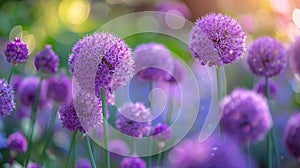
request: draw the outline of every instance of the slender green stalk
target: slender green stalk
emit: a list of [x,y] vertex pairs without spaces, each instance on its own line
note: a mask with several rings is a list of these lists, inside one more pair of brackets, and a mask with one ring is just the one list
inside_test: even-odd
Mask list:
[[92,168],[96,168],[96,164],[94,158],[91,148],[89,136],[87,134],[85,137],[86,147],[88,151],[89,157],[92,167]]
[[136,152],[136,142],[134,137],[132,137],[132,146],[133,144],[132,154],[135,154]]
[[267,154],[268,168],[272,168],[272,147],[270,134],[268,134],[267,137]]
[[69,166],[69,162],[71,157],[72,149],[74,145],[74,142],[76,138],[76,135],[78,131],[75,131],[73,134],[71,142],[68,153],[67,158],[66,164],[66,168],[70,167]]
[[74,147],[73,152],[73,167],[76,168],[77,153],[77,139],[75,135],[74,144],[73,149]]
[[167,117],[166,122],[169,126],[171,123],[172,118],[174,107],[173,99],[173,88],[172,85],[170,89],[171,89],[172,89],[172,90],[170,90],[169,100],[170,100],[169,102],[170,106],[169,104],[169,110],[167,114]]
[[51,141],[53,131],[56,118],[57,114],[58,106],[58,104],[55,104],[53,108],[53,109],[50,121],[49,126],[46,133],[46,142],[42,151],[41,158],[41,163],[43,163],[46,157],[46,151]]
[[[148,147],[149,155],[147,159],[147,167],[149,168],[153,167],[151,166],[152,162],[152,136],[149,137]],[[150,81],[149,86],[149,96],[150,96],[152,95],[150,95],[152,88],[153,90],[153,83],[154,82]],[[149,106],[151,112],[152,110],[152,108],[151,97],[150,97],[149,102]],[[153,132],[150,132],[150,136],[151,134]]]
[[35,98],[35,100],[32,108],[31,121],[29,136],[28,145],[27,157],[25,161],[25,166],[26,168],[28,164],[31,156],[32,141],[34,130],[34,129],[36,118],[37,113],[38,109],[39,102],[41,89],[43,80],[43,77],[41,77],[39,81],[39,82],[36,95]]
[[14,71],[15,65],[13,63],[9,74],[9,75],[7,79],[8,85],[10,82],[11,78]]
[[[216,68],[217,81],[218,93],[218,105],[221,101],[222,97],[222,85],[220,72],[220,68],[218,65]],[[220,133],[222,137],[222,125],[219,123]],[[222,113],[221,109],[219,107],[219,112]]]
[[163,151],[159,150],[157,162],[157,166],[158,168],[162,166],[160,164],[162,156],[162,152]]
[[108,168],[112,167],[110,165],[110,156],[108,142],[108,137],[107,122],[106,115],[107,117],[106,112],[106,93],[104,88],[102,88],[101,93],[102,105],[103,121],[104,137],[104,142],[105,152],[105,156],[106,164],[107,168]]

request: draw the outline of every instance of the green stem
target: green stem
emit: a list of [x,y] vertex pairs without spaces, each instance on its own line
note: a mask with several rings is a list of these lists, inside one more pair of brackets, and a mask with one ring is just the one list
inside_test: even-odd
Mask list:
[[106,164],[107,168],[110,168],[110,156],[108,142],[108,132],[107,125],[106,108],[106,93],[104,88],[103,87],[101,93],[102,105],[103,121],[104,137],[104,142],[105,152],[105,156]]
[[[149,153],[149,155],[147,159],[147,167],[150,168],[151,168],[152,162],[152,136],[149,137],[148,147]],[[153,88],[153,83],[154,82],[150,81],[149,86],[149,97],[150,95],[149,99],[149,103],[150,113],[152,110],[151,95],[150,96],[151,91]],[[150,130],[150,136],[151,134],[152,133]]]
[[268,168],[272,168],[272,147],[270,134],[268,134],[267,137],[267,152],[268,164]]
[[9,74],[9,75],[7,79],[8,85],[10,83],[12,75],[14,71],[14,69],[15,67],[13,63]]
[[136,152],[136,142],[134,137],[132,137],[132,146],[133,144],[132,154],[135,154]]
[[49,126],[47,130],[46,138],[46,142],[42,151],[41,158],[41,163],[43,163],[46,157],[46,151],[50,143],[52,136],[53,131],[56,118],[57,114],[58,106],[56,103],[53,108],[53,111],[51,117]]
[[160,167],[160,164],[162,156],[162,151],[160,150],[158,154],[157,165],[158,168]]
[[76,135],[78,131],[75,131],[73,134],[70,147],[69,148],[68,155],[67,156],[66,167],[69,167],[69,162],[71,157],[72,149],[74,145],[74,142],[76,138]]
[[169,110],[167,115],[167,119],[166,122],[169,126],[171,123],[172,117],[174,108],[173,99],[173,86],[172,88],[171,86],[172,90],[170,90],[170,94],[169,99],[170,100],[169,103],[170,103]]
[[92,165],[92,168],[96,168],[96,164],[94,158],[91,148],[89,137],[87,134],[85,137],[86,147],[88,151],[90,161]]
[[74,148],[73,151],[73,167],[76,168],[77,153],[77,139],[75,135],[73,147]]
[[250,168],[251,168],[251,163],[250,150],[250,144],[251,143],[247,142],[247,167]]
[[[221,81],[220,68],[218,65],[216,68],[217,81],[218,93],[218,105],[221,101],[222,97],[222,85]],[[219,123],[220,133],[222,137],[223,132],[222,134],[222,125]],[[219,112],[222,113],[220,108],[219,107]]]
[[36,119],[40,97],[41,87],[42,87],[43,77],[41,77],[39,81],[39,82],[36,95],[35,98],[35,99],[32,109],[31,122],[29,135],[28,146],[27,157],[25,162],[25,166],[26,168],[29,162],[29,160],[31,156],[32,140],[34,131],[34,127]]

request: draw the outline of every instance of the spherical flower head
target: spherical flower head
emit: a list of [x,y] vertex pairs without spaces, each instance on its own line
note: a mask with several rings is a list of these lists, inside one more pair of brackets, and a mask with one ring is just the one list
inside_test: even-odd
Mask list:
[[174,62],[175,63],[174,66],[173,73],[171,75],[170,79],[168,81],[169,83],[174,84],[180,82],[185,78],[186,72],[184,64],[179,60],[176,59]]
[[160,141],[161,141],[165,142],[170,140],[171,139],[173,134],[171,129],[167,124],[163,123],[160,123],[156,125],[153,130],[153,139]]
[[203,65],[207,64],[207,62],[209,66],[221,66],[225,64],[229,64],[237,61],[244,56],[246,36],[240,24],[235,20],[227,16],[220,14],[216,14],[212,13],[201,18],[197,20],[190,34],[189,47],[192,53],[192,56]]
[[30,168],[42,168],[44,167],[38,164],[39,163],[30,162],[27,167]]
[[79,130],[80,132],[84,133],[85,131],[82,126],[77,115],[76,111],[75,110],[74,103],[75,102],[71,101],[68,103],[60,106],[58,113],[59,117],[62,121],[63,127],[69,129],[71,131],[75,131]]
[[149,133],[151,129],[151,118],[150,110],[145,107],[144,104],[140,103],[137,103],[133,104],[128,104],[122,107],[119,111],[116,116],[116,121],[115,121],[117,129],[118,129],[123,133],[127,135],[140,138],[144,136],[145,135],[149,135]]
[[76,164],[76,168],[92,168],[91,164],[89,159],[83,158],[82,158],[78,160]]
[[[254,90],[256,90],[256,92],[266,97],[266,80],[265,79],[261,80],[256,86],[255,84]],[[269,85],[270,97],[273,98],[276,96],[277,90],[277,85],[273,82],[270,80],[268,82]]]
[[0,79],[0,116],[5,116],[10,114],[15,108],[14,96],[14,92],[11,85],[7,83],[8,82],[4,79]]
[[156,43],[149,43],[145,44],[142,44],[136,47],[134,51],[133,56],[135,60],[136,66],[136,71],[139,78],[139,79],[143,80],[162,81],[166,81],[170,79],[170,75],[173,70],[174,66],[174,60],[172,55],[170,51],[164,45]]
[[156,11],[165,12],[169,12],[175,14],[176,14],[185,18],[188,19],[191,17],[191,13],[188,7],[183,3],[176,1],[163,1],[158,4],[157,3],[156,8],[155,6]]
[[7,143],[8,149],[14,151],[22,153],[25,153],[27,150],[27,141],[24,135],[22,135],[24,134],[20,132],[17,132],[10,134],[7,139]]
[[52,46],[50,45],[46,45],[44,50],[43,50],[38,53],[37,54],[34,60],[34,64],[37,71],[40,71],[44,73],[54,74],[57,72],[59,64],[59,59],[55,52],[52,50]]
[[299,36],[294,43],[293,43],[289,49],[288,53],[289,57],[289,61],[291,66],[291,70],[292,69],[294,73],[300,74],[300,36]]
[[26,44],[27,43],[22,42],[21,39],[16,37],[14,40],[15,41],[10,41],[7,45],[7,46],[4,52],[6,56],[8,62],[13,64],[15,65],[25,63],[28,58],[29,58],[28,47]]
[[221,124],[224,131],[225,132],[231,135],[237,139],[242,143],[251,143],[256,142],[262,140],[269,131],[272,126],[272,120],[271,116],[266,99],[254,91],[245,89],[238,89],[240,88],[234,90],[231,94],[224,98],[223,103],[222,101],[223,107],[223,114],[221,120]]
[[48,79],[47,96],[48,98],[53,100],[56,102],[64,104],[69,102],[72,98],[72,82],[70,78],[64,74],[60,74],[60,75],[53,76]]
[[296,114],[294,114],[289,120],[285,130],[285,138],[284,136],[285,143],[288,149],[292,155],[298,159],[299,162],[300,160],[300,123],[300,114],[298,113]]
[[250,46],[248,50],[248,58],[247,60],[250,67],[253,73],[259,76],[272,77],[277,75],[286,67],[287,61],[287,53],[285,48],[283,44],[277,40],[273,38],[269,37],[261,37],[254,41]]
[[146,168],[146,164],[145,161],[140,158],[136,156],[133,156],[129,158],[124,158],[121,163],[120,166],[122,168]]

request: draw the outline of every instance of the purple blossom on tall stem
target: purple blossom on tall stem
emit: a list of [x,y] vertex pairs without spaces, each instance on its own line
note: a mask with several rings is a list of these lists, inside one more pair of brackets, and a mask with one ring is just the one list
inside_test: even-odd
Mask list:
[[[263,79],[254,86],[254,90],[258,93],[266,97],[267,96],[266,93],[266,81],[267,80]],[[269,89],[270,93],[270,98],[274,98],[276,96],[277,90],[277,86],[274,82],[273,83],[270,79],[268,83],[270,85],[268,86],[270,90]]]
[[16,152],[25,153],[27,150],[27,140],[25,136],[24,137],[23,133],[19,132],[15,132],[15,133],[10,134],[7,139],[7,145],[8,149]]
[[72,98],[72,82],[70,78],[64,74],[58,74],[60,75],[53,76],[48,79],[47,92],[47,97],[52,100],[56,102],[64,104],[69,102]]
[[284,140],[287,148],[292,155],[297,158],[298,161],[300,162],[300,125],[300,114],[298,113],[291,116],[291,118],[289,120],[287,125],[285,129],[285,133]]
[[4,79],[0,79],[0,116],[6,116],[10,114],[15,108],[15,103],[14,98],[15,98],[13,89],[11,85]]
[[59,59],[55,52],[52,50],[52,46],[50,45],[46,45],[44,49],[37,53],[34,60],[34,64],[37,71],[40,71],[44,73],[54,74],[57,72],[59,64]]
[[22,42],[20,38],[17,37],[13,40],[15,41],[11,41],[8,43],[4,52],[6,56],[6,58],[8,62],[13,64],[14,65],[25,63],[26,61],[29,57],[29,51],[28,47],[26,43]]
[[137,156],[133,156],[129,158],[124,158],[121,163],[120,166],[120,168],[146,168],[146,164],[144,160],[143,160]]

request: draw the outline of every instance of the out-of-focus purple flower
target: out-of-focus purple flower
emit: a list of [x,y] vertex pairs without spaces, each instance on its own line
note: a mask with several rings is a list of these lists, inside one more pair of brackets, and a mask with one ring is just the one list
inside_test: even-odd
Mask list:
[[220,66],[234,62],[238,61],[244,55],[245,47],[246,36],[239,23],[235,20],[227,16],[220,14],[214,14],[214,13],[205,16],[197,20],[195,25],[190,34],[189,47],[191,51],[194,58],[203,65],[207,64],[207,62],[209,66]]
[[10,134],[7,139],[7,146],[9,150],[12,150],[17,152],[24,153],[27,151],[27,140],[23,134],[24,133],[19,132],[15,132],[15,133]]
[[153,130],[153,139],[157,139],[156,140],[165,142],[170,140],[171,139],[173,134],[171,129],[167,124],[163,123],[160,123],[156,125]]
[[298,113],[296,114],[294,114],[289,120],[285,130],[285,142],[288,149],[292,155],[298,159],[299,162],[300,160],[300,114]]
[[294,73],[300,74],[300,37],[298,37],[294,43],[293,43],[289,49],[288,55],[289,53],[289,58],[291,69],[292,69]]
[[133,53],[133,56],[135,60],[137,76],[142,80],[164,81],[166,81],[170,79],[170,75],[173,71],[174,65],[174,61],[173,57],[171,53],[164,45],[155,43],[148,43],[146,44],[142,44],[136,47]]
[[120,168],[146,168],[146,164],[145,161],[140,158],[136,156],[133,156],[129,158],[124,158],[121,163],[120,166]]
[[130,150],[128,144],[124,141],[120,139],[113,139],[109,141],[109,148],[110,152],[112,152],[119,155],[123,155],[125,156],[129,154],[130,152]]
[[44,167],[40,165],[37,163],[31,162],[28,164],[28,168],[42,168]]
[[5,116],[10,114],[15,108],[14,96],[14,92],[11,85],[7,83],[8,82],[4,79],[0,79],[0,116]]
[[80,122],[76,112],[75,109],[73,100],[68,103],[60,106],[58,113],[59,117],[62,121],[63,127],[69,129],[71,131],[75,131],[79,130],[80,132],[84,133],[85,131]]
[[287,61],[287,53],[285,48],[283,44],[279,41],[273,38],[269,37],[261,37],[254,41],[250,46],[248,50],[248,58],[247,60],[250,67],[253,73],[259,76],[272,77],[277,75],[286,67]]
[[136,103],[134,104],[128,104],[122,107],[117,114],[115,123],[116,123],[117,130],[118,129],[123,133],[127,135],[140,138],[144,135],[149,135],[151,128],[151,118],[150,110],[147,108],[141,103]]
[[59,59],[55,52],[52,50],[52,46],[50,45],[46,45],[44,50],[40,51],[35,57],[34,61],[35,69],[36,67],[37,71],[42,71],[40,72],[54,74],[57,72],[59,64]]
[[235,89],[231,94],[224,98],[223,103],[223,114],[220,122],[225,132],[231,135],[236,138],[242,143],[251,143],[256,142],[262,140],[271,128],[273,123],[266,99],[262,96],[258,94],[254,91],[245,89]]
[[49,79],[48,80],[47,97],[59,103],[60,103],[64,104],[69,102],[72,98],[72,81],[69,77],[64,74],[60,74],[60,75],[53,76]]
[[76,168],[92,168],[91,164],[89,160],[85,158],[82,158],[78,160],[76,164]]
[[17,91],[22,81],[23,81],[24,77],[20,75],[13,75],[11,80],[11,84],[12,84],[14,90]]
[[156,11],[164,12],[168,12],[179,15],[187,19],[189,19],[191,17],[191,13],[189,9],[184,3],[176,1],[163,1],[158,4],[157,3],[156,8],[155,6]]
[[7,46],[4,52],[6,56],[8,62],[14,64],[12,65],[22,64],[20,63],[25,63],[28,58],[29,58],[28,49],[27,45],[21,41],[21,39],[16,37],[14,40],[15,41],[10,41],[7,45]]
[[[254,90],[256,90],[256,92],[266,97],[266,82],[264,78],[263,80],[262,80],[258,83],[255,85]],[[276,96],[277,90],[277,85],[273,82],[270,80],[268,81],[269,85],[270,97],[273,98]]]
[[170,83],[175,83],[179,82],[178,83],[182,81],[185,78],[186,72],[184,64],[179,60],[176,59],[174,62],[175,63],[174,66],[173,73],[171,75],[170,79],[167,81]]
[[[26,77],[28,78],[24,78],[19,87],[17,93],[17,97],[22,105],[31,107],[34,104],[36,97],[40,80],[40,78],[36,77]],[[39,108],[43,108],[47,107],[48,104],[49,106],[49,102],[46,95],[47,91],[47,81],[44,80],[42,84],[41,89],[39,100]]]
[[204,142],[199,142],[197,138],[191,139],[186,139],[184,140],[174,148],[170,152],[168,157],[171,164],[167,167],[172,168],[201,168],[242,168],[247,167],[246,159],[242,152],[240,151],[238,146],[230,139],[226,137],[226,142],[221,138],[213,136]]

